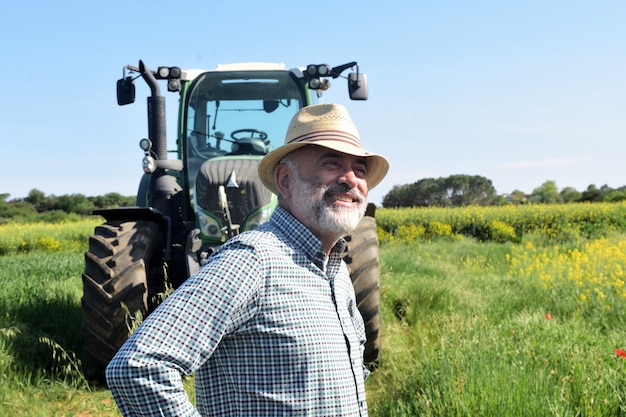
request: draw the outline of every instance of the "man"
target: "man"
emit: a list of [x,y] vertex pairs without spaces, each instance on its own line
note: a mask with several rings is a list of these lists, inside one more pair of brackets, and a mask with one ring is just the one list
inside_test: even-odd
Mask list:
[[[107,368],[107,382],[123,415],[290,416],[367,416],[364,382],[367,374],[362,357],[365,340],[364,324],[356,306],[355,296],[347,268],[340,257],[344,247],[341,237],[353,229],[364,214],[368,189],[378,184],[387,173],[388,163],[385,157],[363,150],[358,132],[344,107],[332,103],[304,107],[291,121],[284,144],[264,157],[258,168],[260,178],[267,187],[279,196],[279,204],[269,221],[253,231],[240,234],[224,244],[198,273],[191,277],[145,320],[122,347]],[[192,407],[183,388],[181,377],[195,372],[196,410]]]

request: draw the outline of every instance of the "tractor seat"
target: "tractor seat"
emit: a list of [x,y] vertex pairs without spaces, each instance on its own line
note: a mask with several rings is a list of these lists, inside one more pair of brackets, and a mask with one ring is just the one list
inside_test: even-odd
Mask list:
[[205,210],[213,212],[217,216],[221,217],[222,213],[218,198],[218,190],[220,185],[224,185],[229,205],[229,209],[233,223],[243,225],[247,216],[258,209],[270,203],[272,198],[272,192],[263,185],[257,174],[257,169],[261,158],[252,156],[246,156],[236,159],[219,157],[204,162],[200,168],[196,177],[195,196],[197,204]]

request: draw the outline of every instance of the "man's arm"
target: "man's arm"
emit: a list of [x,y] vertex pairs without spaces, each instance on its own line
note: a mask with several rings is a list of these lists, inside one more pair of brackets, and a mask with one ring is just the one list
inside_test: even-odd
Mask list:
[[107,381],[120,410],[124,416],[165,415],[190,416],[198,414],[189,401],[183,386],[181,375],[188,375],[194,372],[210,357],[221,339],[229,330],[233,313],[244,305],[254,294],[261,280],[257,279],[260,267],[253,249],[242,245],[231,245],[230,249],[221,251],[204,267],[164,301],[139,327],[121,348],[107,368]]

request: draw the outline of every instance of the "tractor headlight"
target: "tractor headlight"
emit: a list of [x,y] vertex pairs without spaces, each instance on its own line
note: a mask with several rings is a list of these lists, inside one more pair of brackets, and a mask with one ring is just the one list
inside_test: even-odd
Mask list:
[[155,172],[157,167],[156,166],[156,162],[152,156],[149,155],[145,155],[142,161],[142,164],[144,172],[149,174]]
[[322,78],[313,78],[309,80],[309,88],[313,90],[326,90],[330,87],[330,83],[331,82],[326,79]]
[[166,67],[162,66],[164,67],[158,67],[156,74],[155,74],[157,79],[177,79],[181,77],[182,73],[181,69],[178,67]]
[[172,80],[168,80],[168,82],[167,87],[169,92],[176,92],[181,90],[181,84],[180,80],[176,79],[170,79]]
[[271,215],[271,208],[265,208],[247,219],[246,224],[245,222],[244,230],[254,230],[262,224],[268,221]]
[[309,66],[308,64],[306,71],[308,75],[312,77],[327,76],[330,74],[331,70],[330,66],[327,64],[320,64],[318,65],[314,64],[310,64]]
[[202,234],[208,237],[215,238],[222,238],[221,225],[217,219],[211,216],[202,209],[198,208],[197,211],[197,215],[200,227]]

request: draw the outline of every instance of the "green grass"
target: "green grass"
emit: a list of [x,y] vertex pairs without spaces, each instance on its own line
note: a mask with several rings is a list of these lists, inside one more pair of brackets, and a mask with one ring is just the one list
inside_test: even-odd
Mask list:
[[82,344],[80,300],[82,289],[80,276],[84,266],[82,251],[77,249],[70,251],[51,252],[37,251],[26,254],[11,254],[0,256],[0,359],[0,415],[23,416],[42,416],[67,415],[96,416],[113,415],[116,409],[109,392],[89,385],[83,378],[81,363]]
[[[539,244],[478,242],[467,238],[381,244],[382,350],[381,365],[366,382],[371,416],[626,416],[626,360],[615,356],[615,349],[626,349],[626,325],[620,313],[626,310],[621,269],[626,270],[626,252],[623,248],[624,235],[618,235],[596,245],[577,240],[564,249],[545,242]],[[5,253],[0,260],[0,415],[23,416],[119,416],[109,391],[85,381],[82,373],[81,280],[84,247],[34,249],[27,253]],[[574,284],[564,279],[545,282],[545,275],[568,277],[560,271],[583,271]],[[593,297],[600,284],[604,297]],[[556,265],[548,254],[560,254]],[[589,294],[587,301],[581,302],[581,294]]]
[[[412,245],[386,245],[381,248],[383,313],[382,365],[368,382],[371,414],[375,416],[612,416],[626,415],[626,360],[615,356],[615,350],[625,346],[626,325],[618,321],[607,327],[596,327],[593,320],[572,315],[562,317],[554,313],[555,302],[537,281],[516,278],[507,273],[507,255],[511,250],[511,245],[477,243],[472,241],[420,243]],[[551,319],[545,317],[552,310]]]

